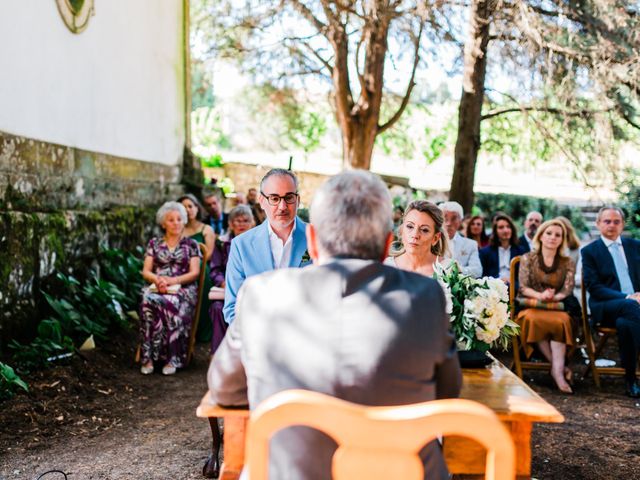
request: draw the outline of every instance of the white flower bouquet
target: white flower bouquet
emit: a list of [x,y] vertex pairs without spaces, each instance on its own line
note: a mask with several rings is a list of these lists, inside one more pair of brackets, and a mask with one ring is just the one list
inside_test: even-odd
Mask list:
[[520,327],[510,319],[509,311],[508,288],[505,283],[498,279],[490,277],[476,279],[461,273],[457,263],[453,262],[447,266],[436,264],[434,276],[440,283],[443,288],[447,305],[446,309],[450,317],[451,325],[459,350],[474,350],[487,351],[490,347],[500,346],[506,350],[513,335],[517,335]]

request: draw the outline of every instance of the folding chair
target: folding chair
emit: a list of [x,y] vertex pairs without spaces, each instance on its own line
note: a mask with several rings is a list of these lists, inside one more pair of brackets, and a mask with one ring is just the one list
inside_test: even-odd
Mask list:
[[[605,346],[610,338],[617,336],[617,329],[614,327],[606,327],[598,325],[592,327],[589,320],[589,316],[587,308],[587,295],[583,280],[582,280],[581,287],[582,313],[582,323],[585,339],[585,346],[588,357],[589,363],[583,375],[583,380],[591,370],[593,376],[594,382],[599,389],[601,386],[600,379],[600,375],[623,376],[626,370],[620,367],[600,367],[596,366],[596,360],[601,354]],[[593,331],[598,337],[598,344],[594,344]]]
[[[264,480],[268,478],[269,440],[278,431],[289,426],[307,426],[325,433],[339,444],[332,462],[332,476],[334,480],[356,479],[379,480],[387,479],[420,480],[424,477],[423,466],[418,454],[424,444],[441,436],[455,435],[470,438],[482,445],[486,450],[485,479],[503,480],[515,478],[515,448],[511,434],[491,409],[474,401],[459,399],[438,400],[410,405],[385,407],[371,407],[355,404],[320,393],[302,390],[288,390],[276,394],[262,402],[251,415],[246,446],[247,452],[247,465],[251,480]],[[308,455],[312,456],[314,452],[309,450]]]

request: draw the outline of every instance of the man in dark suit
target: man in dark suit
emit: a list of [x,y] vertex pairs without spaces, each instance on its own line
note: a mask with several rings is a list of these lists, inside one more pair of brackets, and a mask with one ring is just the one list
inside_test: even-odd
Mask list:
[[228,217],[223,211],[223,204],[224,192],[218,187],[208,188],[203,190],[203,202],[208,214],[204,221],[205,224],[209,225],[217,236],[225,234],[228,229]]
[[[223,405],[248,405],[252,410],[265,399],[280,391],[297,388],[320,392],[364,405],[399,405],[457,396],[461,386],[461,372],[449,326],[442,289],[434,279],[381,264],[392,241],[391,200],[385,184],[371,172],[349,171],[331,178],[318,191],[311,206],[311,223],[307,229],[307,243],[314,265],[308,268],[277,270],[250,277],[244,283],[237,301],[237,315],[210,364],[208,379],[212,400]],[[330,438],[306,427],[295,427],[279,432],[271,442],[270,479],[312,480],[331,478],[331,460],[337,446]],[[448,478],[440,447],[433,441],[421,451],[427,478]]]
[[616,327],[617,331],[622,366],[625,370],[626,394],[634,398],[640,398],[640,387],[637,382],[636,371],[640,342],[640,241],[633,239],[620,237],[624,227],[624,216],[622,211],[615,207],[603,207],[598,214],[596,224],[601,233],[601,237],[582,249],[583,280],[590,295],[589,303],[593,323]]
[[543,219],[542,214],[536,211],[532,211],[527,214],[525,219],[524,226],[524,231],[523,235],[519,239],[519,246],[523,254],[531,251],[533,239],[538,228],[542,223]]

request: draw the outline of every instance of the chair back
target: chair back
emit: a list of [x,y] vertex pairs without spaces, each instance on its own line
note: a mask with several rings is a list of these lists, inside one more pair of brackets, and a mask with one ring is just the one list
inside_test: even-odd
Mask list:
[[511,260],[510,265],[510,275],[509,296],[510,312],[511,320],[515,322],[516,312],[516,304],[517,288],[516,288],[518,280],[519,269],[519,265],[521,260],[521,256],[516,256]]
[[189,364],[193,355],[195,344],[196,336],[204,295],[208,293],[203,292],[205,283],[206,267],[206,259],[209,251],[204,243],[198,243],[202,257],[200,264],[200,270],[198,280],[198,291],[196,307],[190,333],[189,340],[186,363]]
[[486,479],[515,479],[515,449],[512,437],[493,411],[480,403],[461,399],[439,400],[404,406],[372,407],[355,404],[320,393],[301,390],[289,390],[275,394],[261,403],[251,415],[247,441],[248,465],[251,480],[264,480],[268,478],[269,439],[278,431],[289,426],[299,425],[312,427],[330,436],[338,445],[332,464],[332,478],[336,480],[368,479],[377,480],[395,478],[408,480],[424,478],[423,465],[418,453],[426,443],[444,435],[468,437],[481,444],[486,450]]

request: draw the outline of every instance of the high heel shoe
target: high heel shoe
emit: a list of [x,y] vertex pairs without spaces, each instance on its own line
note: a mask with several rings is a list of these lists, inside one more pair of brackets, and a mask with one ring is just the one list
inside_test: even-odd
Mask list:
[[211,453],[208,458],[205,464],[204,464],[202,473],[205,478],[212,478],[214,479],[219,477],[220,472],[220,468],[218,456],[219,455]]

